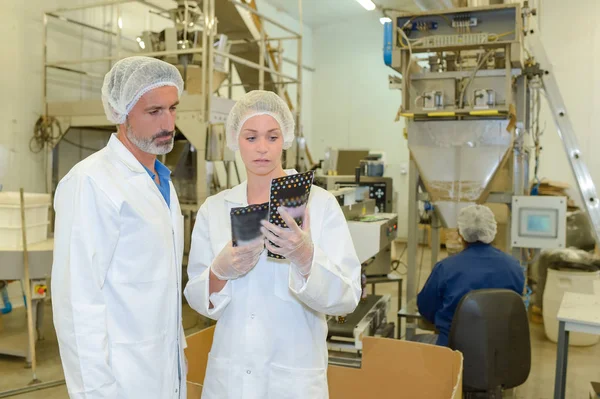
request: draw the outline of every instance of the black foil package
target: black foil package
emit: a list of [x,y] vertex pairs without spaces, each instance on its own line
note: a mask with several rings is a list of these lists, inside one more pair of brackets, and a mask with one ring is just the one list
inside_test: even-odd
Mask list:
[[[288,227],[281,217],[278,211],[278,207],[283,207],[286,211],[296,222],[300,227],[302,225],[308,200],[314,177],[314,171],[287,176],[281,178],[273,179],[271,183],[269,209],[269,222],[280,227],[284,228]],[[277,259],[285,259],[284,257],[273,253],[269,251],[267,256]],[[271,242],[274,247],[278,246]]]
[[232,244],[234,247],[243,246],[260,237],[262,234],[260,230],[262,226],[260,221],[268,219],[269,209],[269,203],[263,203],[265,204],[252,205],[245,207],[232,208],[230,212],[232,237]]

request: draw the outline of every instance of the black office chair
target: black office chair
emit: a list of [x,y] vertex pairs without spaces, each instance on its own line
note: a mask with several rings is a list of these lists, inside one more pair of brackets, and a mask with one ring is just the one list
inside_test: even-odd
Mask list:
[[470,292],[461,299],[454,316],[449,337],[449,347],[462,353],[464,358],[463,369],[463,390],[465,398],[480,398],[501,399],[503,389],[511,389],[524,383],[528,377],[531,365],[530,333],[526,311],[522,298],[512,290],[498,289],[483,289]]

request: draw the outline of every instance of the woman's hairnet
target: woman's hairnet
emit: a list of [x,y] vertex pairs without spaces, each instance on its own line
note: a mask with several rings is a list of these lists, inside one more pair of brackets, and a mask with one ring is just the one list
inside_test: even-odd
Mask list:
[[105,76],[102,88],[102,99],[105,112],[108,120],[116,124],[124,124],[128,114],[142,96],[150,90],[163,86],[172,86],[178,88],[178,95],[182,93],[184,86],[183,80],[177,68],[170,64],[152,57],[136,56],[123,59],[117,62]]
[[278,123],[282,132],[284,143],[283,149],[291,148],[294,138],[294,133],[295,123],[294,118],[287,104],[276,93],[268,91],[256,90],[247,93],[239,100],[236,103],[230,112],[227,119],[226,126],[227,145],[233,151],[239,150],[239,145],[238,140],[242,127],[247,120],[254,116],[261,115],[268,115],[274,118]]
[[494,215],[488,207],[481,205],[474,205],[463,208],[460,212],[458,218],[458,225],[459,233],[467,243],[471,243],[479,241],[484,243],[489,244],[494,240],[497,230],[497,223]]

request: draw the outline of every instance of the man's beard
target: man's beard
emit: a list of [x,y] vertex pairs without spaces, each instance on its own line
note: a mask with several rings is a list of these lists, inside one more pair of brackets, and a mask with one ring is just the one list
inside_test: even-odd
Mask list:
[[[173,148],[175,131],[169,131],[163,130],[149,138],[141,138],[136,136],[133,131],[131,126],[128,122],[127,125],[126,134],[129,141],[131,142],[142,151],[154,155],[163,155],[169,153]],[[160,138],[167,137],[169,136],[172,138],[168,141],[158,143],[154,141]]]

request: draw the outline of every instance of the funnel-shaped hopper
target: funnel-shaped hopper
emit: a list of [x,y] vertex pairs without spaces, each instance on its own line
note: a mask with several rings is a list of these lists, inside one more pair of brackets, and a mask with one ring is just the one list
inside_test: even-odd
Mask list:
[[446,226],[452,228],[456,227],[457,216],[461,209],[474,203],[482,203],[487,187],[490,183],[496,171],[506,158],[512,145],[512,134],[506,130],[509,120],[467,120],[465,121],[446,121],[408,122],[408,142],[410,151],[418,167],[421,177],[433,203]]

